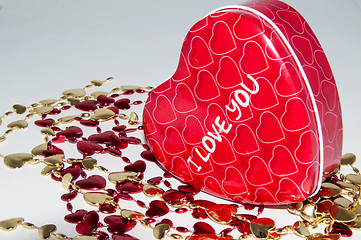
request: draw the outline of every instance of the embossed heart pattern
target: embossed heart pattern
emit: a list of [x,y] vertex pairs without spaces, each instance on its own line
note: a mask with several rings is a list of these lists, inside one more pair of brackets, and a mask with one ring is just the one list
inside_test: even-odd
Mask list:
[[146,138],[156,158],[163,167],[181,180],[203,191],[222,198],[243,203],[271,205],[293,203],[307,198],[318,190],[323,179],[339,165],[342,145],[342,123],[339,99],[334,79],[326,57],[317,39],[308,24],[299,13],[285,3],[274,0],[249,1],[243,5],[224,7],[209,14],[192,27],[184,40],[178,67],[174,75],[151,92],[145,106],[143,119]]

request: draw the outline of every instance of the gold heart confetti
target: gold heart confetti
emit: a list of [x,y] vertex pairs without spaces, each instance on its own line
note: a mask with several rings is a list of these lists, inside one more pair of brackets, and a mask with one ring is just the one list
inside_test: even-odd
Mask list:
[[107,96],[108,94],[108,92],[100,91],[94,91],[96,92],[92,92],[91,95],[92,97],[96,99],[99,95],[103,95]]
[[96,121],[104,121],[112,118],[116,115],[115,114],[112,110],[104,108],[99,108],[94,111],[94,115],[91,118],[91,120]]
[[46,224],[48,225],[41,226],[38,230],[38,234],[40,238],[40,239],[44,240],[48,240],[57,229],[57,227],[55,225],[51,224]]
[[84,97],[86,94],[85,90],[83,89],[72,89],[64,91],[63,90],[62,94],[67,97],[71,97],[78,98]]
[[53,129],[49,128],[45,128],[41,130],[41,132],[43,135],[50,136],[55,136],[55,133]]
[[45,143],[41,144],[35,147],[31,150],[31,154],[33,154],[35,156],[41,156],[43,151],[47,150],[47,145],[48,144]]
[[54,155],[52,156],[47,157],[44,159],[44,163],[46,163],[48,165],[56,165],[54,166],[61,165],[63,163],[64,155]]
[[54,107],[50,106],[41,106],[43,107],[39,107],[32,109],[32,113],[33,112],[41,116],[45,114],[47,114],[54,110]]
[[63,124],[67,124],[73,122],[74,120],[77,116],[71,115],[73,116],[66,116],[58,119],[59,122]]
[[69,188],[69,186],[73,178],[72,174],[70,173],[65,174],[62,178],[62,185],[65,190],[68,190]]
[[266,218],[256,218],[258,219],[253,219],[250,224],[250,227],[251,231],[255,238],[262,239],[264,239],[268,238],[270,230],[274,229],[275,227],[275,223],[272,219]]
[[92,80],[91,82],[94,86],[99,87],[103,85],[103,81],[99,80]]
[[305,205],[301,211],[301,215],[300,216],[305,220],[309,222],[310,222],[314,221],[317,217],[316,213],[317,209],[317,206],[314,204],[310,203],[310,204]]
[[120,87],[122,91],[128,92],[126,91],[133,91],[140,90],[143,88],[139,86],[126,85],[124,85]]
[[59,100],[55,99],[44,99],[46,100],[42,100],[38,102],[43,106],[51,106],[57,102]]
[[298,235],[302,237],[307,237],[311,235],[310,232],[306,227],[304,223],[305,222],[300,221],[296,221],[298,222],[295,222],[293,226],[294,232]]
[[341,165],[345,166],[349,165],[353,165],[356,161],[356,155],[352,153],[348,153],[344,154],[341,158]]
[[72,97],[68,97],[70,98],[67,98],[67,100],[72,106],[75,105],[80,102],[80,99]]
[[164,192],[164,190],[156,186],[149,184],[144,184],[143,187],[143,192],[146,196],[151,197],[157,196],[158,195],[162,195]]
[[348,174],[346,177],[347,180],[354,184],[359,185],[361,186],[361,175],[355,174]]
[[17,114],[21,114],[25,113],[27,108],[26,107],[26,106],[18,104],[14,104],[16,105],[13,105],[13,108],[16,113]]
[[28,127],[28,123],[24,120],[19,120],[12,122],[7,125],[8,128],[13,129],[26,129],[24,128]]
[[108,177],[109,181],[115,184],[116,183],[120,183],[130,179],[135,179],[137,177],[137,173],[135,172],[126,171],[124,172],[116,172],[110,173]]
[[330,209],[331,218],[339,222],[351,222],[355,220],[356,220],[357,216],[355,212],[351,211],[348,210],[338,205],[333,205]]
[[44,176],[50,175],[52,172],[61,170],[64,167],[62,163],[61,165],[49,165],[44,167],[41,172],[41,175]]
[[89,157],[82,160],[82,162],[83,167],[84,167],[88,170],[93,170],[97,163],[97,160],[93,158]]
[[142,213],[130,210],[124,210],[126,209],[122,210],[121,211],[121,216],[128,219],[133,220],[141,219],[145,217]]
[[169,231],[170,230],[170,226],[167,224],[160,224],[156,225],[153,229],[153,236],[158,240],[162,240],[166,235]]
[[19,168],[20,168],[27,162],[28,162],[33,159],[33,156],[31,154],[25,153],[13,153],[15,154],[11,154],[4,157],[4,162],[6,166],[12,169]]
[[3,230],[7,231],[11,231],[15,229],[16,229],[16,227],[24,222],[24,219],[22,218],[11,218],[13,219],[9,219],[1,221],[0,222],[0,229]]
[[89,205],[98,207],[98,206],[106,201],[109,201],[113,199],[113,197],[105,193],[97,192],[85,192],[83,196],[84,199]]
[[137,125],[139,123],[139,119],[138,115],[134,112],[131,112],[129,118],[128,123],[132,126]]

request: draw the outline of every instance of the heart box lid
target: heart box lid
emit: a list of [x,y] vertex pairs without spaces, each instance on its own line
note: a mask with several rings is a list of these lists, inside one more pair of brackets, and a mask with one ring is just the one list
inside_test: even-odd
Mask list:
[[287,4],[276,0],[261,0],[220,8],[207,15],[190,29],[183,43],[179,64],[174,75],[151,92],[145,106],[143,121],[146,138],[156,158],[164,168],[183,181],[208,193],[226,199],[243,203],[271,205],[297,202],[311,196],[320,189],[322,181],[339,166],[342,146],[342,122],[341,111],[337,89],[329,63],[314,33],[301,15]]

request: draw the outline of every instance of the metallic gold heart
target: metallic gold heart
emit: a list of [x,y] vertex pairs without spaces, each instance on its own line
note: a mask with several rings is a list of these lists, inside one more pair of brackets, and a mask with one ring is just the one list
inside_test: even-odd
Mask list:
[[41,226],[38,230],[38,234],[40,238],[40,239],[45,240],[50,239],[51,235],[52,237],[52,233],[54,233],[57,229],[57,227],[55,225],[51,224],[46,224],[48,225]]
[[306,227],[304,223],[305,222],[299,221],[298,221],[294,223],[293,228],[295,233],[301,237],[307,237],[311,235],[309,230]]
[[54,155],[52,156],[47,157],[44,159],[44,163],[46,163],[48,165],[59,165],[63,163],[64,155]]
[[96,99],[99,95],[103,95],[107,96],[109,94],[107,92],[101,91],[94,91],[96,92],[92,92],[90,95],[94,98]]
[[26,106],[18,104],[17,104],[13,105],[13,107],[14,111],[18,114],[22,114],[25,113],[27,108],[26,107]]
[[91,118],[91,120],[98,121],[104,121],[112,118],[116,115],[115,114],[112,110],[104,108],[99,108],[94,111],[94,115]]
[[91,82],[94,86],[99,87],[103,85],[103,81],[99,80],[92,80]]
[[361,228],[361,216],[359,216],[352,222],[348,223],[348,225],[355,229],[360,230]]
[[59,100],[55,99],[44,99],[46,100],[42,100],[38,102],[43,106],[51,106],[57,102]]
[[41,156],[43,151],[47,150],[47,145],[48,144],[45,143],[41,144],[37,146],[32,149],[31,154],[33,154],[35,156]]
[[122,85],[124,86],[120,86],[121,90],[124,91],[133,91],[140,90],[143,88],[139,86],[126,85]]
[[142,213],[130,210],[124,210],[126,209],[122,210],[121,209],[121,213],[122,217],[132,220],[134,220],[141,219],[145,217]]
[[43,107],[39,107],[32,109],[32,113],[33,112],[41,116],[41,115],[50,113],[50,112],[54,110],[54,107],[50,106],[41,106]]
[[351,222],[355,220],[356,220],[357,216],[356,212],[350,211],[338,205],[335,205],[330,208],[330,214],[332,218],[333,219],[338,222]]
[[352,210],[358,215],[356,216],[361,216],[361,205],[358,206],[353,209]]
[[48,136],[55,136],[55,133],[53,129],[49,128],[43,128],[41,131],[42,134]]
[[85,90],[83,89],[72,89],[64,91],[63,90],[62,94],[67,97],[71,97],[80,98],[85,96],[86,94]]
[[113,197],[105,193],[97,192],[88,192],[84,193],[83,197],[86,203],[87,203],[92,206],[96,206],[97,207],[106,201],[109,201],[113,199]]
[[352,183],[357,185],[361,185],[361,175],[355,174],[348,174],[347,176],[346,174],[346,179]]
[[69,188],[69,186],[71,182],[73,179],[73,177],[71,173],[69,173],[65,174],[62,178],[62,185],[65,190],[68,190]]
[[23,221],[22,226],[27,229],[33,229],[37,227],[33,224],[28,222],[24,222]]
[[23,129],[27,127],[28,127],[28,123],[24,120],[16,120],[18,121],[14,121],[8,124],[7,127],[11,129]]
[[353,184],[348,182],[339,181],[335,182],[337,183],[337,185],[344,189],[350,190],[353,191],[358,191],[358,187]]
[[156,186],[149,184],[144,184],[143,187],[143,192],[146,196],[151,197],[157,196],[158,195],[162,195],[164,192],[164,190]]
[[167,224],[160,224],[156,225],[153,229],[153,236],[158,240],[162,240],[166,235],[169,231],[170,230],[170,226]]
[[337,196],[341,193],[342,189],[338,186],[334,184],[326,182],[321,184],[322,188],[322,189],[320,193],[321,196],[325,198],[329,198]]
[[67,98],[67,100],[71,105],[75,105],[80,102],[80,99],[72,97],[68,97],[70,98]]
[[114,172],[109,174],[108,177],[109,181],[114,184],[123,182],[130,179],[135,179],[137,177],[137,173],[135,172],[126,171],[124,172]]
[[301,211],[301,215],[300,216],[305,220],[309,222],[310,222],[314,221],[317,217],[316,213],[317,209],[317,206],[314,204],[310,203],[310,204],[305,205]]
[[356,161],[356,155],[352,153],[348,153],[344,154],[341,158],[341,165],[345,166],[349,165],[353,165]]
[[353,202],[348,199],[347,199],[343,197],[339,197],[335,199],[334,202],[336,204],[344,208],[349,208]]
[[65,124],[67,124],[73,122],[74,120],[77,116],[73,115],[71,116],[66,116],[58,119],[59,122]]
[[63,169],[64,165],[62,164],[60,165],[50,165],[46,166],[42,169],[41,174],[42,176],[46,176],[50,174],[55,171],[59,171],[59,170]]
[[4,157],[4,164],[11,169],[20,168],[27,162],[28,162],[33,159],[33,156],[31,154],[25,153],[13,153],[15,154],[11,154]]
[[9,219],[1,221],[0,222],[0,229],[6,231],[11,231],[15,229],[16,227],[24,222],[24,219],[22,218],[11,218],[13,219]]
[[129,118],[128,123],[133,126],[138,124],[139,123],[139,119],[138,115],[134,112],[131,112]]
[[87,169],[88,170],[93,170],[97,163],[97,160],[93,158],[89,157],[84,159],[83,158],[82,163],[83,167]]
[[257,219],[253,219],[250,224],[250,227],[251,231],[255,238],[261,239],[265,239],[268,238],[270,230],[274,229],[275,227],[275,223],[272,219],[266,218],[259,218]]

